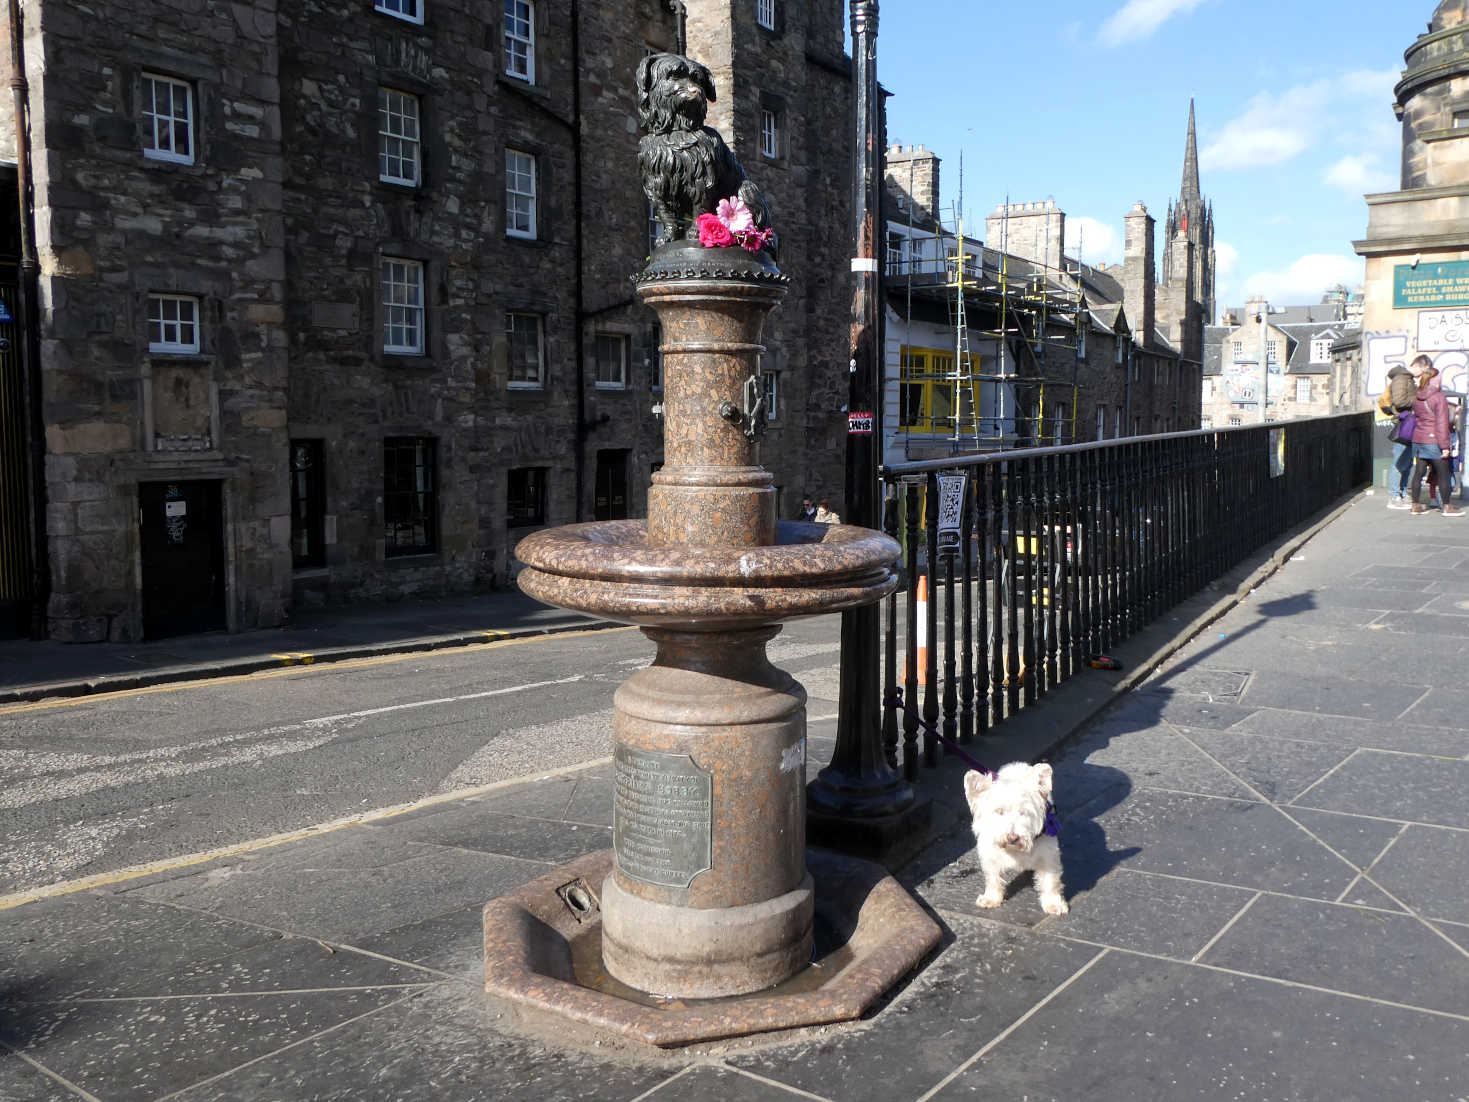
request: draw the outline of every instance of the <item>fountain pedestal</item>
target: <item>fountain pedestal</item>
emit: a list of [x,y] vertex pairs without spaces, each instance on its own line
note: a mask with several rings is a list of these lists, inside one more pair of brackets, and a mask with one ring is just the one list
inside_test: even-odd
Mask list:
[[[663,333],[665,466],[652,477],[648,521],[598,521],[534,533],[519,544],[521,589],[547,603],[640,625],[658,649],[653,663],[627,680],[614,697],[614,843],[611,868],[590,858],[485,908],[487,989],[664,1044],[855,1016],[939,940],[939,930],[880,868],[806,851],[806,722],[804,689],[765,658],[782,620],[869,605],[896,589],[899,546],[882,533],[865,528],[777,522],[772,476],[758,464],[760,333],[765,316],[783,297],[786,280],[765,255],[680,242],[661,247],[638,279],[640,296],[658,313]],[[602,965],[613,980],[638,994],[693,999],[740,996],[753,1000],[725,1013],[671,1009],[661,1015],[585,987],[571,991],[575,940],[598,918]],[[780,985],[813,973],[813,917],[825,904],[827,929],[842,931],[848,942],[830,956],[845,970],[817,975],[802,991],[782,995]]]

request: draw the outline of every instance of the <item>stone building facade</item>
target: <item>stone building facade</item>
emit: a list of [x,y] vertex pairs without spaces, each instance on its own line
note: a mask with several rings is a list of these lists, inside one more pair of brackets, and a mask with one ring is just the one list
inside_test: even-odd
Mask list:
[[1262,349],[1268,375],[1265,421],[1333,415],[1357,408],[1354,388],[1356,383],[1349,351],[1357,331],[1346,315],[1346,300],[1333,301],[1329,292],[1326,301],[1316,306],[1273,308],[1263,299],[1250,300],[1244,307],[1225,311],[1222,324],[1206,328],[1202,405],[1203,427],[1223,427],[1259,423],[1261,411],[1259,401]]
[[1469,385],[1469,229],[1469,0],[1443,0],[1434,10],[1427,29],[1406,49],[1404,74],[1395,88],[1394,112],[1402,124],[1402,161],[1399,190],[1367,195],[1368,221],[1366,236],[1353,245],[1366,262],[1360,355],[1362,384],[1355,397],[1358,408],[1369,408],[1383,387],[1388,370],[1424,352],[1441,369],[1447,388],[1464,392]]
[[[46,631],[61,640],[124,639],[282,624],[296,605],[472,591],[512,579],[514,542],[537,526],[643,513],[648,476],[661,461],[659,333],[628,281],[649,251],[649,217],[636,172],[635,66],[647,52],[676,49],[683,7],[688,53],[711,65],[719,93],[710,118],[772,200],[793,290],[768,329],[764,374],[775,404],[763,454],[791,513],[802,495],[841,488],[848,287],[844,230],[849,223],[851,83],[840,0],[699,0],[598,5],[568,0],[202,0],[194,5],[138,0],[111,20],[55,0],[26,4],[25,40],[40,298],[41,416],[45,433],[44,531],[49,555]],[[149,35],[117,35],[120,19]]]
[[[1125,216],[1125,263],[1093,268],[1064,255],[1065,213],[1054,201],[1006,204],[987,217],[983,242],[932,216],[939,203],[939,158],[922,147],[891,146],[887,153],[887,384],[884,407],[884,460],[889,463],[945,457],[956,453],[1087,441],[1198,428],[1205,305],[1193,289],[1202,283],[1213,287],[1212,215],[1199,197],[1191,107],[1183,189],[1176,211],[1203,209],[1186,232],[1179,214],[1177,249],[1168,256],[1187,258],[1175,282],[1158,280],[1153,261],[1154,221],[1140,202]],[[962,339],[957,306],[961,297],[965,308]],[[1208,247],[1196,248],[1191,233]]]

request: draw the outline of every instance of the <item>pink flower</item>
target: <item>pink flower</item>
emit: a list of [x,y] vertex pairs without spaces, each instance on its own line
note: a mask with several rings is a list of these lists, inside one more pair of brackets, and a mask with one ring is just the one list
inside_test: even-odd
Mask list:
[[773,231],[768,229],[762,230],[751,229],[735,235],[743,248],[751,252],[758,252],[768,244],[773,237]]
[[736,235],[755,228],[753,215],[743,200],[735,196],[728,199],[720,200],[717,211],[719,220]]
[[707,248],[716,247],[728,247],[734,244],[734,237],[729,228],[714,214],[705,213],[698,215],[697,224],[700,245]]

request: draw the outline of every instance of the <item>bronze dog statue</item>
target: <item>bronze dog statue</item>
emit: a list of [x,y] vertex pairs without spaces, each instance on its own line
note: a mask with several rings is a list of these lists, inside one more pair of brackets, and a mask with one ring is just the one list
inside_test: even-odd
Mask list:
[[[647,131],[639,143],[639,163],[645,192],[661,228],[654,247],[680,239],[698,240],[696,220],[700,214],[715,212],[720,200],[739,197],[751,211],[757,230],[770,229],[769,205],[717,131],[704,124],[708,104],[717,100],[712,77],[706,66],[681,55],[664,53],[644,57],[637,69],[638,107],[640,120]],[[766,251],[775,252],[773,240]]]

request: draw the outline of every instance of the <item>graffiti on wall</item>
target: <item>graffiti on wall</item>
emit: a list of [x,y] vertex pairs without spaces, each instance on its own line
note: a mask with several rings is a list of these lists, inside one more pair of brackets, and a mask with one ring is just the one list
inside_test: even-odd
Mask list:
[[[1386,386],[1387,374],[1391,367],[1398,365],[1406,367],[1418,351],[1410,346],[1410,336],[1404,332],[1391,333],[1368,333],[1364,335],[1364,397],[1376,398]],[[1444,389],[1464,393],[1469,387],[1469,350],[1457,348],[1425,352],[1442,375]]]

